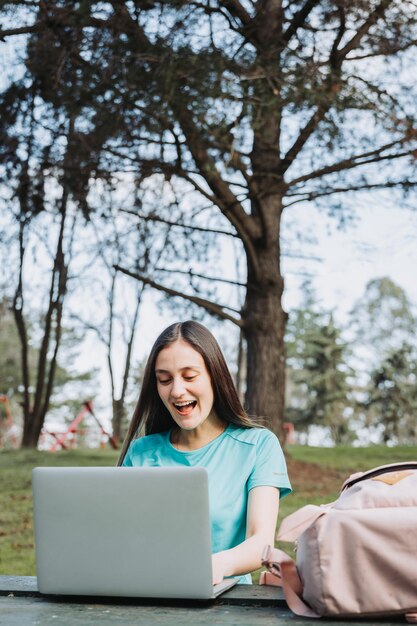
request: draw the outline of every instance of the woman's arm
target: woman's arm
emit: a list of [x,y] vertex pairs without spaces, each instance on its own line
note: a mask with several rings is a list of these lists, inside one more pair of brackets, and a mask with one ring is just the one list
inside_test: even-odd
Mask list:
[[216,553],[212,556],[213,568],[213,585],[221,582],[224,577],[245,574],[261,567],[261,557],[264,545],[274,545],[275,532],[279,506],[279,488],[267,486],[259,486],[250,490],[248,495],[247,524],[246,539],[242,543],[231,549]]

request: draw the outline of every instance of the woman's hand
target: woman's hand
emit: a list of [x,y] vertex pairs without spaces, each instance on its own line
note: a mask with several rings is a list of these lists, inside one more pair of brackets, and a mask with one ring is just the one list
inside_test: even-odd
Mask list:
[[223,551],[212,555],[212,563],[213,581],[213,585],[221,583],[225,576],[231,575],[228,570],[229,565],[228,564],[227,551]]
[[279,489],[269,486],[260,486],[252,489],[249,493],[247,519],[247,535],[245,541],[231,549],[212,554],[213,584],[221,582],[224,577],[242,575],[261,567],[261,556],[265,545],[273,545],[279,504]]

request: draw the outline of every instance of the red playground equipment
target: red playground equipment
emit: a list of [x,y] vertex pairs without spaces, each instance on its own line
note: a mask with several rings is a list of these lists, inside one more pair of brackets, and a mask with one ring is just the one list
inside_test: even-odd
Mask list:
[[286,444],[293,445],[295,442],[295,428],[293,423],[289,422],[284,422],[282,426],[283,426],[284,435]]
[[9,446],[13,448],[17,448],[18,444],[17,431],[13,421],[9,400],[6,395],[0,395],[0,406],[3,405],[4,407],[4,416],[0,410],[0,448],[4,447]]
[[60,449],[66,450],[74,446],[78,434],[86,431],[79,428],[87,415],[91,415],[100,429],[101,439],[100,447],[104,447],[107,442],[114,449],[118,449],[118,444],[115,438],[109,433],[105,429],[93,410],[93,403],[90,401],[86,401],[83,406],[82,410],[78,414],[74,420],[70,423],[66,431],[60,433],[51,431],[43,427],[43,434],[50,435],[56,440],[49,449],[49,451],[54,452]]

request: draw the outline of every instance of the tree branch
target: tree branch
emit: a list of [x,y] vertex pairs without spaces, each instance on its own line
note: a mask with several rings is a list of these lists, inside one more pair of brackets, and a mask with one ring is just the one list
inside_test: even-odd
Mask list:
[[100,341],[107,347],[109,346],[109,343],[100,329],[96,326],[91,323],[87,322],[82,318],[74,313],[69,314],[69,320],[74,320],[82,325],[84,329],[93,331],[97,336]]
[[156,267],[154,271],[159,271],[163,272],[180,274],[188,276],[192,279],[193,278],[199,278],[210,281],[228,284],[241,287],[246,287],[247,285],[243,283],[237,281],[229,280],[223,278],[213,277],[208,276],[193,272],[191,269],[187,271],[174,269],[160,268]]
[[20,256],[19,261],[18,280],[18,284],[14,295],[12,307],[21,347],[21,363],[23,387],[23,411],[24,419],[27,419],[30,411],[30,398],[29,394],[30,382],[29,354],[29,348],[26,324],[23,313],[24,300],[23,287],[23,268],[25,256],[24,233],[25,224],[21,218],[19,232],[19,250]]
[[219,234],[234,237],[239,239],[238,234],[218,229],[214,229],[196,226],[188,225],[158,217],[158,216],[154,214],[144,215],[139,213],[132,210],[124,209],[120,209],[121,212],[132,215],[136,217],[145,221],[149,221],[156,222],[168,225],[172,227],[178,227],[183,229],[209,233]]
[[259,274],[258,260],[253,245],[253,241],[262,237],[259,222],[245,212],[242,206],[227,184],[222,179],[213,160],[210,156],[192,120],[191,112],[184,108],[174,111],[187,139],[188,146],[201,175],[214,193],[216,198],[215,203],[220,209],[223,214],[235,228],[240,237],[255,275]]
[[318,3],[319,5],[319,0],[307,0],[304,5],[294,16],[286,30],[282,36],[283,47],[285,47],[298,30],[305,22],[309,14]]
[[[256,17],[252,18],[251,16],[238,0],[225,0],[220,3],[228,12],[231,17],[238,21],[240,25],[237,29],[232,26],[233,30],[238,30],[239,33],[244,36],[245,40],[258,48],[260,43],[261,43],[259,38],[255,23]],[[222,10],[222,14],[224,14]]]
[[336,50],[345,30],[345,21],[344,12],[341,7],[339,12],[340,18],[340,25],[328,60],[331,71],[327,78],[326,85],[326,100],[320,103],[313,114],[299,134],[294,143],[282,160],[280,169],[280,173],[284,174],[289,168],[319,124],[324,118],[331,106],[338,93],[337,84],[340,69],[345,58],[348,53],[359,45],[363,37],[368,33],[370,28],[382,17],[386,9],[393,0],[382,0],[378,6],[368,17],[352,38],[341,50]]
[[[378,99],[386,98],[389,102],[391,106],[400,108],[399,104],[395,97],[389,93],[388,89],[383,89],[362,77],[352,73],[351,77],[353,81],[357,81],[364,84],[371,94],[377,94]],[[366,100],[370,101],[369,96]]]
[[216,165],[209,153],[196,126],[192,120],[192,115],[190,111],[184,107],[177,107],[174,112],[187,140],[187,144],[200,173],[218,200],[217,204],[227,218],[241,235],[243,239],[257,238],[260,234],[256,222],[246,213],[234,194],[231,191],[229,187],[223,180],[217,169]]
[[[214,201],[239,234],[255,274],[259,272],[257,256],[253,247],[253,240],[261,236],[259,225],[255,219],[247,214],[238,200],[229,187],[222,179],[213,160],[209,154],[206,146],[198,130],[192,120],[192,114],[185,106],[173,107],[173,112],[187,140],[188,147],[201,175],[215,195],[216,199]],[[114,0],[111,2],[116,15],[122,15],[126,25],[126,29],[133,34],[137,35],[139,44],[147,48],[152,47],[152,45],[143,29],[133,20],[127,8]],[[239,5],[235,3],[235,10]]]
[[[37,382],[35,390],[33,413],[35,422],[38,422],[41,416],[41,408],[47,405],[47,395],[44,388],[49,389],[49,378],[46,382],[47,375],[48,355],[52,338],[54,317],[56,318],[56,324],[61,321],[60,312],[61,302],[64,296],[66,289],[66,281],[67,271],[63,251],[63,243],[65,228],[67,205],[69,194],[67,186],[65,184],[63,191],[60,210],[61,218],[57,243],[49,290],[48,308],[44,320],[44,330],[38,356],[37,375]],[[54,349],[53,355],[49,363],[56,357]]]
[[392,3],[392,0],[382,0],[378,6],[369,15],[362,25],[351,39],[338,53],[339,57],[345,58],[348,53],[359,46],[363,37],[368,33],[370,29],[384,14],[389,5]]
[[27,34],[36,32],[41,29],[45,22],[44,19],[40,21],[35,23],[35,24],[13,29],[0,30],[0,41],[4,41],[6,37],[16,35]]
[[[110,24],[121,32],[133,35],[141,46],[142,46],[148,50],[153,49],[153,45],[149,40],[143,28],[138,22],[134,20],[124,2],[120,2],[120,0],[110,0],[114,11],[114,18],[108,21]],[[157,55],[154,60],[159,62],[159,58]]]
[[320,121],[322,121],[330,107],[330,100],[326,105],[320,104],[307,123],[301,131],[292,146],[287,152],[281,162],[279,173],[281,176],[287,171],[318,125]]
[[162,285],[142,275],[130,271],[116,264],[114,268],[119,271],[156,289],[174,297],[180,297],[194,303],[208,311],[211,314],[222,319],[229,320],[241,328],[243,325],[243,321],[225,312],[224,308],[239,314],[240,312],[230,307],[219,305],[218,304],[202,298],[186,294]]
[[[111,395],[112,400],[114,403],[115,395],[115,379],[112,358],[113,331],[114,327],[114,301],[116,286],[116,280],[117,272],[111,271],[111,280],[110,287],[107,298],[108,309],[107,330],[107,353],[106,355],[110,381]],[[107,265],[106,260],[105,263]]]
[[381,56],[386,56],[403,52],[417,45],[417,39],[413,39],[402,45],[399,44],[395,45],[391,45],[388,52],[383,50],[361,55],[354,56],[350,56],[345,58],[345,62],[358,61]]
[[[197,192],[204,196],[208,200],[214,205],[216,205],[221,210],[222,205],[222,201],[214,195],[205,190],[190,174],[181,174],[182,178],[191,184]],[[194,175],[200,175],[197,171]]]
[[286,184],[287,189],[288,189],[303,182],[324,176],[332,173],[357,167],[384,160],[396,159],[413,154],[414,150],[409,150],[395,154],[391,153],[390,154],[381,156],[381,153],[397,145],[402,143],[403,140],[400,140],[387,144],[375,150],[360,154],[338,162],[294,179]]
[[386,183],[368,184],[328,189],[320,192],[304,192],[300,197],[293,201],[285,204],[284,208],[303,202],[309,201],[335,194],[351,192],[364,191],[375,189],[385,189],[399,187],[417,187],[417,180],[412,180],[408,181],[391,181]]
[[131,366],[133,346],[136,330],[142,296],[145,288],[145,284],[142,284],[141,289],[138,291],[136,299],[136,304],[132,321],[131,320],[130,335],[127,344],[126,357],[125,357],[122,387],[119,399],[123,409],[124,406],[127,388]]
[[221,4],[226,8],[233,17],[237,18],[245,29],[252,24],[252,18],[250,15],[238,0],[224,0]]

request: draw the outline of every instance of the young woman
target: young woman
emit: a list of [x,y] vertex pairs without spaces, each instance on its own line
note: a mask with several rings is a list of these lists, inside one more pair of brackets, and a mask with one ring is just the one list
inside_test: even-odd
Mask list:
[[119,460],[119,466],[204,466],[208,471],[213,560],[213,584],[220,582],[224,577],[242,576],[241,582],[252,582],[249,573],[261,566],[261,555],[265,544],[273,545],[278,512],[279,497],[287,495],[291,490],[283,454],[277,438],[272,432],[255,424],[244,411],[237,394],[233,381],[218,343],[207,328],[194,320],[170,325],[156,340],[146,364],[141,392]]

